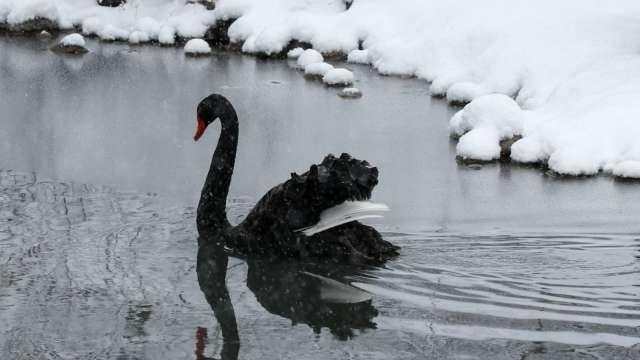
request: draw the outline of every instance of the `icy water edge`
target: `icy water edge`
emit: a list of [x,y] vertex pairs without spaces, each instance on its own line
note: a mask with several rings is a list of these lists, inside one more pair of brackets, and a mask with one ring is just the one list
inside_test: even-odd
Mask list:
[[[454,110],[431,98],[422,81],[380,77],[364,67],[352,66],[365,97],[354,101],[340,99],[333,90],[307,80],[284,61],[268,61],[222,53],[208,59],[185,59],[180,50],[91,43],[92,52],[81,59],[56,56],[47,51],[47,42],[1,37],[0,46],[0,225],[0,350],[1,359],[169,359],[219,357],[223,343],[221,329],[197,282],[194,208],[216,138],[213,128],[203,143],[193,144],[194,106],[200,98],[213,91],[228,95],[238,110],[241,123],[240,145],[229,205],[232,221],[239,221],[266,190],[329,153],[348,152],[377,164],[382,177],[373,199],[389,204],[394,211],[375,225],[387,239],[402,246],[402,255],[382,269],[326,269],[312,264],[244,262],[230,257],[226,280],[237,323],[240,359],[626,359],[640,358],[640,239],[637,215],[640,210],[640,186],[600,177],[565,181],[523,168],[492,164],[478,169],[456,165],[454,147],[447,135],[447,121]],[[371,302],[340,308],[320,298],[313,274],[328,276],[374,294]]]

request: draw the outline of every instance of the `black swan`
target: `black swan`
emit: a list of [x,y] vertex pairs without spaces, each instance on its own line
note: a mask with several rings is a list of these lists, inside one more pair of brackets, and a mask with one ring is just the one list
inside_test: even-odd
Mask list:
[[[319,165],[312,165],[308,171],[300,175],[292,173],[291,178],[268,191],[256,205],[243,222],[233,228],[227,219],[225,206],[234,167],[238,138],[238,117],[232,104],[222,95],[212,94],[201,101],[197,108],[197,128],[194,137],[196,141],[202,136],[208,126],[218,118],[221,123],[221,132],[202,191],[197,211],[197,227],[202,240],[213,237],[241,255],[263,255],[275,257],[308,258],[321,258],[333,261],[361,264],[380,264],[398,254],[398,247],[384,240],[374,228],[351,220],[366,217],[367,209],[352,208],[349,215],[324,227],[319,227],[322,213],[340,206],[359,203],[349,201],[369,199],[373,188],[377,183],[378,170],[367,162],[358,160],[344,153],[339,158],[329,154]],[[359,211],[366,215],[357,217]],[[310,228],[315,231],[299,231]]]
[[[366,268],[359,266],[334,264],[329,262],[319,263],[302,262],[295,260],[278,260],[258,258],[247,260],[247,286],[261,305],[270,313],[290,319],[293,324],[306,324],[319,334],[326,327],[338,340],[347,341],[357,334],[354,330],[376,329],[376,324],[372,321],[378,314],[377,309],[373,306],[370,294],[347,284],[345,279],[361,274]],[[223,344],[220,355],[222,359],[238,359],[240,341],[237,320],[226,283],[226,277],[229,257],[227,251],[220,241],[211,239],[199,247],[196,270],[200,287],[212,309],[222,332]],[[207,333],[206,328],[198,328],[196,332],[196,358],[200,360],[210,359],[204,356]]]

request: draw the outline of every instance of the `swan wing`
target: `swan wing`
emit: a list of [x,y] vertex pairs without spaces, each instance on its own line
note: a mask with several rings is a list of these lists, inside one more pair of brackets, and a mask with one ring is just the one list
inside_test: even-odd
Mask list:
[[312,226],[296,230],[307,236],[311,236],[318,233],[346,223],[359,220],[373,218],[380,218],[384,216],[381,214],[390,210],[387,205],[380,203],[375,203],[367,201],[346,201],[340,204],[322,211],[319,221]]

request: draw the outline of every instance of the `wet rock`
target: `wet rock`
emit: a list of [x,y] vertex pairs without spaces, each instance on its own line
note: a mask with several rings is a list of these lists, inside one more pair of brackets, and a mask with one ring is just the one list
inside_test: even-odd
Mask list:
[[126,0],[97,0],[97,4],[101,6],[110,7],[117,7],[126,3]]
[[[234,50],[237,47],[232,44],[228,35],[228,30],[231,25],[237,19],[233,18],[231,19],[221,20],[217,20],[214,25],[209,28],[204,35],[203,38],[205,40],[213,46],[219,48],[226,48],[230,50]],[[240,46],[241,49],[241,43]]]
[[48,31],[53,31],[58,30],[59,27],[55,21],[45,18],[40,17],[36,17],[36,18],[28,20],[24,22],[17,24],[10,25],[5,23],[0,25],[0,30],[4,30],[12,32],[37,32],[45,30]]
[[311,43],[306,42],[297,40],[298,39],[294,39],[289,42],[285,48],[285,50],[287,53],[291,50],[298,48],[302,48],[304,50],[310,49],[313,47]]
[[511,146],[517,141],[523,138],[521,137],[523,136],[517,135],[513,137],[508,139],[502,140],[500,143],[501,152],[500,153],[500,161],[505,162],[510,162],[511,160],[510,156],[511,154]]
[[471,163],[473,164],[468,164],[465,166],[469,169],[474,170],[480,170],[484,167],[483,166],[482,164],[475,163]]
[[341,98],[354,99],[360,98],[362,97],[362,93],[358,88],[352,87],[347,87],[338,92],[338,96],[343,97]]
[[458,155],[456,157],[456,161],[459,165],[463,165],[469,167],[480,165],[480,166],[494,162],[492,161],[482,160],[471,158],[465,157]]
[[347,54],[341,51],[333,51],[324,53],[323,52],[323,56],[327,59],[338,61],[345,61],[347,58]]
[[76,33],[65,36],[60,42],[52,47],[51,50],[55,52],[60,53],[75,55],[81,55],[87,53],[86,44],[84,39],[82,35]]
[[208,10],[214,10],[215,8],[215,0],[189,0],[188,3],[194,3],[203,5]]

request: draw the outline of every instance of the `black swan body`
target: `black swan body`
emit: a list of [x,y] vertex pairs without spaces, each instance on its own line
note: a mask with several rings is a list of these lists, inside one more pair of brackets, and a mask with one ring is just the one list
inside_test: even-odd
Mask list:
[[[324,329],[328,329],[337,340],[346,341],[356,336],[358,332],[377,328],[373,320],[379,313],[373,305],[370,294],[348,284],[348,279],[363,274],[365,267],[324,262],[319,263],[303,262],[295,260],[280,260],[255,258],[247,260],[247,286],[264,309],[271,313],[291,320],[293,324],[306,324],[319,334]],[[196,270],[200,287],[212,309],[222,332],[223,344],[220,354],[222,360],[237,360],[241,344],[235,312],[226,283],[226,277],[228,270],[228,254],[221,242],[212,239],[199,247]],[[204,356],[207,340],[207,332],[205,328],[198,328],[196,335],[196,359],[201,360],[211,359]]]
[[356,221],[351,221],[308,236],[298,230],[314,226],[320,219],[322,212],[350,200],[367,200],[378,181],[378,170],[367,162],[355,159],[345,153],[338,157],[328,154],[320,164],[312,165],[308,171],[300,175],[292,173],[290,179],[269,190],[255,206],[243,222],[233,228],[226,217],[226,201],[233,172],[238,141],[238,117],[231,103],[221,95],[213,94],[200,101],[197,110],[197,129],[193,140],[198,140],[203,134],[208,125],[217,119],[221,121],[221,132],[202,191],[197,213],[197,227],[203,241],[213,237],[240,255],[260,255],[279,257],[327,259],[331,261],[364,264],[379,264],[396,255],[399,248],[384,240],[375,229]]

